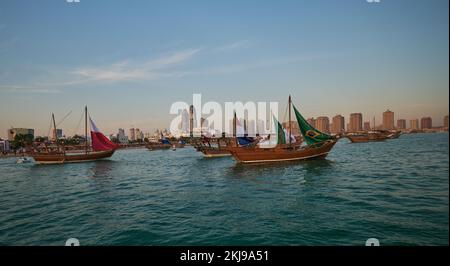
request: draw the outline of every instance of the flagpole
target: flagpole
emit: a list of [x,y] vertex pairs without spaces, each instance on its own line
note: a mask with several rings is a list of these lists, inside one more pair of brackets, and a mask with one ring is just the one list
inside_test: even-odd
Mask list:
[[289,145],[291,148],[291,95],[289,95],[289,119],[288,124],[289,122]]
[[88,144],[87,129],[87,106],[85,106],[85,152],[87,155],[88,151]]

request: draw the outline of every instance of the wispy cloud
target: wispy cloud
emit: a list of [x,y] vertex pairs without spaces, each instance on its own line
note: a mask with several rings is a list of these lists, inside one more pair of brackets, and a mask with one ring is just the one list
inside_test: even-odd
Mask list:
[[58,89],[52,89],[44,88],[37,86],[25,86],[7,85],[1,85],[0,88],[3,92],[8,93],[42,93],[49,94],[58,93],[62,93],[62,91]]
[[[192,60],[201,54],[205,56],[211,53],[219,53],[248,46],[249,42],[245,40],[231,43],[218,47],[207,49],[195,48],[197,49],[187,49],[161,55],[158,57],[142,61],[128,59],[101,66],[85,66],[64,70],[60,72],[51,71],[44,76],[48,82],[42,82],[43,77],[40,78],[41,82],[31,81],[27,84],[0,84],[0,91],[12,93],[59,93],[64,91],[64,88],[77,85],[90,84],[109,84],[118,82],[149,81],[164,78],[180,78],[193,75],[224,74],[235,73],[254,69],[272,67],[294,63],[326,57],[326,55],[316,56],[312,55],[306,56],[296,56],[276,58],[267,58],[257,61],[225,65],[212,65],[202,68],[192,68],[192,66],[186,67],[185,63]],[[58,79],[48,78],[52,76]]]
[[85,81],[108,81],[112,82],[119,81],[144,80],[150,80],[158,78],[171,76],[170,73],[166,71],[162,71],[181,64],[195,56],[201,49],[192,49],[174,53],[155,59],[144,62],[137,62],[128,60],[112,64],[108,66],[80,68],[74,70],[69,73],[84,78]]
[[202,50],[200,48],[196,49],[190,49],[166,54],[154,59],[145,61],[125,60],[104,66],[86,67],[80,67],[60,73],[61,79],[47,82],[34,82],[30,85],[20,85],[14,84],[0,85],[0,89],[4,92],[9,93],[58,93],[62,92],[61,88],[69,86],[91,83],[98,83],[127,81],[150,80],[166,77],[176,77],[178,74],[170,72],[172,68],[180,65],[197,55]]
[[248,47],[250,43],[248,40],[242,40],[238,41],[221,46],[216,48],[215,51],[219,51],[218,52],[222,51],[226,51],[233,50],[240,48]]

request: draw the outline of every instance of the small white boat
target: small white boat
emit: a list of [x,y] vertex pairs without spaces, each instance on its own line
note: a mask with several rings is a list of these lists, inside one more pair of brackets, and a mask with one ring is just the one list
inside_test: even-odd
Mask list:
[[31,162],[31,160],[25,157],[21,157],[17,159],[16,163],[18,164],[27,163]]

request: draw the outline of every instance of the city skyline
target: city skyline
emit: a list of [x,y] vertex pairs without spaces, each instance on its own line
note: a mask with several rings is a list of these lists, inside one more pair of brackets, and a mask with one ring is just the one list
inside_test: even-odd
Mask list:
[[207,101],[279,101],[281,116],[289,94],[293,96],[294,103],[306,117],[314,117],[342,115],[347,125],[351,113],[360,112],[363,118],[362,123],[375,119],[381,125],[382,114],[387,108],[395,112],[395,123],[400,119],[410,120],[431,117],[434,126],[442,125],[444,116],[448,115],[449,98],[448,57],[448,1],[384,1],[375,5],[363,1],[316,1],[312,2],[288,1],[275,5],[257,1],[230,1],[211,4],[206,1],[165,3],[161,2],[119,2],[83,1],[77,4],[69,4],[65,1],[1,1],[0,7],[0,137],[5,139],[9,127],[35,128],[35,135],[46,135],[52,112],[59,121],[72,110],[71,115],[60,125],[68,134],[72,135],[84,106],[88,105],[93,118],[106,134],[117,133],[118,128],[140,128],[143,132],[167,127],[174,116],[169,114],[170,105],[177,101],[189,101],[194,93],[201,93]]

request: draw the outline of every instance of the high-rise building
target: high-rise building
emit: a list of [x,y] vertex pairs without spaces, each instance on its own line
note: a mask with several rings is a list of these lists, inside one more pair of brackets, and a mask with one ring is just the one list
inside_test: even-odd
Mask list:
[[431,117],[424,117],[422,118],[421,119],[421,129],[431,129],[432,127],[432,121]]
[[394,129],[394,112],[393,112],[388,109],[384,112],[383,113],[383,129],[390,130]]
[[308,118],[307,121],[307,123],[311,125],[312,127],[316,127],[316,120],[313,118]]
[[324,133],[329,133],[330,131],[329,118],[325,116],[321,116],[316,119],[316,129]]
[[368,121],[364,122],[363,130],[366,131],[370,131],[371,129],[370,123],[371,122]]
[[128,138],[125,134],[125,130],[123,128],[119,128],[118,131],[117,138],[120,143],[128,143]]
[[397,122],[397,129],[402,130],[406,129],[406,120],[404,119],[398,119]]
[[143,135],[142,131],[138,128],[135,128],[135,140],[138,141],[142,140],[143,139]]
[[52,140],[55,141],[56,139],[57,137],[58,139],[63,137],[63,133],[62,129],[52,129]]
[[448,128],[449,121],[449,117],[447,114],[445,117],[444,115],[443,127]]
[[130,139],[131,141],[135,141],[136,139],[135,130],[136,129],[132,128],[128,131],[130,131]]
[[419,128],[419,120],[417,119],[414,119],[410,120],[410,129],[414,130],[418,130]]
[[337,115],[332,118],[332,120],[331,133],[335,133],[336,134],[341,133],[345,131],[345,118],[341,115]]
[[191,105],[189,111],[189,129],[190,137],[193,137],[193,131],[195,126],[194,124],[195,116],[194,111],[195,113],[194,107],[195,106]]
[[360,113],[351,113],[350,116],[349,126],[347,129],[348,132],[355,132],[362,131],[363,127],[362,122],[362,114]]
[[32,135],[34,139],[34,129],[22,128],[11,128],[7,130],[8,140],[10,141],[14,140],[15,136],[18,135]]

